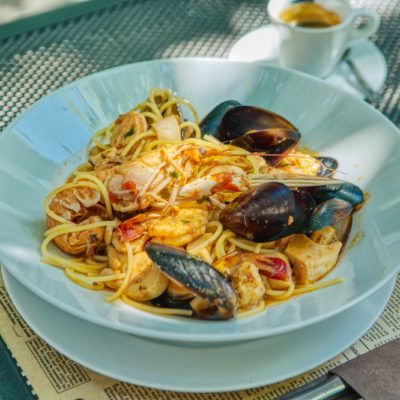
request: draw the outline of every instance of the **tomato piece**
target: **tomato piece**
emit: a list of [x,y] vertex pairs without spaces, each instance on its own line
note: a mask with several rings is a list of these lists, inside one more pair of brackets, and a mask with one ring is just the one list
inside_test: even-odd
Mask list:
[[232,178],[232,174],[224,174],[222,177],[222,181],[217,184],[212,190],[213,194],[223,190],[237,192],[242,190],[239,187],[233,183]]
[[138,224],[131,220],[128,220],[118,225],[116,232],[118,237],[122,242],[135,240],[136,239],[142,236],[145,230],[142,226]]
[[114,192],[110,191],[109,190],[109,195],[111,203],[119,203],[120,199],[118,197]]
[[267,261],[263,261],[259,269],[259,273],[267,277],[268,278],[286,281],[290,278],[290,272],[289,265],[282,259],[278,257],[270,257]]
[[122,185],[122,189],[129,190],[133,192],[136,192],[137,188],[137,186],[134,181],[128,180],[129,181],[125,181]]

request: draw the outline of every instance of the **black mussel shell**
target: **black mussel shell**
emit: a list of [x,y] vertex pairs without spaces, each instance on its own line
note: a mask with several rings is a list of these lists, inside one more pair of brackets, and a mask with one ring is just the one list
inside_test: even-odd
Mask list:
[[222,212],[220,216],[221,223],[228,229],[240,236],[255,242],[266,242],[279,239],[299,231],[301,225],[305,223],[313,208],[315,203],[311,196],[305,192],[297,191],[292,192],[286,185],[275,182],[270,182],[261,185],[251,190],[240,196],[227,206]]
[[305,233],[309,233],[325,228],[325,227],[334,225],[351,215],[353,208],[351,204],[347,201],[336,198],[334,198],[319,204],[313,211],[303,231]]
[[317,160],[321,161],[321,165],[318,172],[318,176],[329,176],[333,174],[336,170],[338,167],[338,161],[332,157],[328,157],[320,156],[321,157],[316,157]]
[[199,126],[203,135],[208,134],[213,136],[217,138],[218,140],[225,141],[225,140],[219,130],[221,121],[224,114],[229,110],[234,107],[242,105],[238,101],[232,100],[226,100],[218,105],[206,115],[200,123]]
[[234,145],[245,149],[251,152],[267,153],[264,157],[268,165],[273,166],[279,163],[280,160],[292,149],[296,146],[300,138],[300,133],[293,130],[282,128],[271,128],[269,129],[255,131],[251,131],[238,138],[232,140],[230,143]]
[[179,300],[175,299],[170,296],[165,292],[158,297],[152,300],[151,301],[152,304],[158,307],[165,308],[171,308],[178,309],[191,310],[190,301],[192,299],[188,300]]
[[363,191],[357,186],[349,182],[339,183],[340,184],[325,185],[303,188],[302,189],[310,193],[318,203],[323,202],[330,199],[340,199],[350,203],[352,207],[362,203],[364,199]]
[[163,272],[170,278],[179,283],[198,296],[210,303],[210,308],[214,312],[197,316],[213,319],[227,319],[232,317],[236,311],[237,301],[237,295],[231,283],[217,270],[211,265],[198,258],[193,257],[181,249],[160,244],[148,242],[144,248],[150,258],[158,267]]
[[304,232],[304,227],[308,225],[308,221],[314,210],[316,206],[316,203],[312,195],[305,191],[301,190],[292,190],[293,195],[295,199],[294,220],[294,228],[293,226],[294,233]]
[[224,113],[219,129],[224,141],[229,141],[242,136],[250,131],[257,131],[276,128],[286,129],[292,131],[299,131],[291,123],[281,116],[262,108],[253,106],[238,106],[232,108]]

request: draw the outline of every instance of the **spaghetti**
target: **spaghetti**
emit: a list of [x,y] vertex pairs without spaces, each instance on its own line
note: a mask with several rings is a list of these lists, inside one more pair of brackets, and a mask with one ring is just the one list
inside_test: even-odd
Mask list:
[[[146,254],[145,243],[152,242],[183,249],[195,259],[201,259],[216,268],[235,289],[237,296],[236,306],[241,317],[257,314],[272,304],[289,299],[294,296],[340,283],[338,279],[320,283],[298,281],[293,261],[285,251],[291,238],[263,243],[256,243],[229,230],[219,221],[219,215],[227,206],[253,186],[251,176],[257,177],[257,183],[266,171],[287,175],[292,164],[297,169],[301,167],[294,152],[272,171],[261,156],[239,147],[224,143],[200,130],[198,113],[189,101],[176,96],[171,90],[156,88],[151,90],[148,98],[105,128],[94,134],[87,162],[76,169],[66,183],[52,191],[45,199],[44,206],[47,217],[47,228],[41,250],[44,262],[63,269],[67,277],[77,284],[90,289],[112,291],[106,300],[112,302],[120,298],[124,303],[143,311],[164,315],[192,316],[193,311],[186,309],[199,295],[162,272]],[[321,232],[323,239],[314,241],[321,247],[341,242],[332,233],[327,243],[328,232]],[[191,112],[194,121],[185,120],[180,110],[182,105]],[[310,176],[315,175],[318,163],[315,158]],[[161,304],[167,297],[175,305]],[[55,244],[62,252],[50,246]],[[303,170],[302,180],[308,173]],[[179,302],[186,305],[180,309]]]

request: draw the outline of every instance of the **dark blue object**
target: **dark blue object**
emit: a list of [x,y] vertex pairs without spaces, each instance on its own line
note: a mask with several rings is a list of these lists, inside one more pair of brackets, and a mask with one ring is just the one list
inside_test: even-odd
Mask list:
[[1,337],[0,338],[0,400],[35,400],[38,398],[33,395],[31,389],[27,384],[25,380],[11,355],[11,354]]

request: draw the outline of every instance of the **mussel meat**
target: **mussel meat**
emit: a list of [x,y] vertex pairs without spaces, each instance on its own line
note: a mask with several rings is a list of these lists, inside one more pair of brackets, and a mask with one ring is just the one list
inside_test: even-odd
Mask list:
[[218,271],[211,265],[198,258],[193,257],[181,249],[176,248],[160,244],[150,242],[145,245],[145,250],[152,261],[157,265],[159,269],[171,279],[182,285],[192,292],[197,296],[191,303],[192,308],[197,317],[208,319],[227,319],[231,318],[235,315],[237,307],[237,295],[231,283]]

